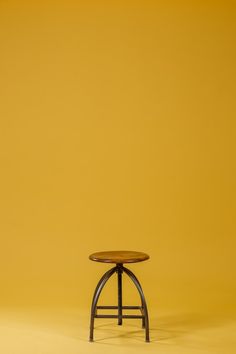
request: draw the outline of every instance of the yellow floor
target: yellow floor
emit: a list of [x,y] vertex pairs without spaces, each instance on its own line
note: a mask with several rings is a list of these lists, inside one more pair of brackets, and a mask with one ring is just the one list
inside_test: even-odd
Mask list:
[[227,354],[236,353],[236,319],[231,316],[201,313],[196,313],[189,311],[158,311],[158,317],[151,316],[150,320],[151,332],[151,343],[144,343],[144,332],[140,327],[140,320],[126,320],[123,326],[117,326],[113,320],[96,319],[95,340],[93,344],[88,342],[88,326],[89,318],[87,310],[69,309],[19,310],[3,309],[0,315],[0,354],[57,354],[100,353],[104,354],[129,353],[155,353],[170,354],[174,353],[187,354],[198,353]]

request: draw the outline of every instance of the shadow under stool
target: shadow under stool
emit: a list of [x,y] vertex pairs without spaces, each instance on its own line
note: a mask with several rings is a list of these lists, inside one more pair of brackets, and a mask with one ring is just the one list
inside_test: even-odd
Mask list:
[[[150,342],[149,333],[149,322],[147,305],[141,285],[139,281],[132,271],[122,265],[125,263],[137,263],[149,259],[149,255],[141,252],[129,251],[107,251],[105,252],[100,252],[94,253],[89,256],[89,259],[93,261],[100,262],[117,264],[112,268],[110,269],[102,276],[95,289],[91,307],[90,330],[90,335],[89,339],[92,343],[94,339],[94,322],[95,318],[114,318],[118,319],[118,325],[122,325],[123,319],[142,319],[142,326],[145,330],[145,338],[146,342]],[[103,288],[107,282],[114,273],[117,273],[118,293],[118,306],[98,306],[98,301]],[[123,306],[122,295],[122,277],[123,273],[127,274],[134,284],[140,296],[141,302],[141,306]],[[140,310],[140,315],[129,315],[123,314],[123,310]],[[117,314],[112,315],[110,314],[98,314],[98,310],[117,310]]]

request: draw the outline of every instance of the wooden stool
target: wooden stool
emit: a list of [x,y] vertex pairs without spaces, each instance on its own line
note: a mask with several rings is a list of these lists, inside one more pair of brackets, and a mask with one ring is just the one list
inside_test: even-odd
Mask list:
[[[92,254],[89,257],[90,260],[99,262],[108,263],[112,263],[116,264],[116,266],[107,271],[102,277],[98,283],[94,293],[91,309],[90,330],[90,336],[89,340],[93,341],[94,326],[94,322],[95,318],[118,318],[118,325],[122,325],[122,319],[127,318],[142,319],[142,327],[145,328],[145,338],[146,342],[150,342],[149,335],[149,326],[148,311],[146,302],[142,288],[139,281],[134,274],[130,270],[123,266],[124,263],[131,263],[140,262],[149,259],[149,256],[146,254],[141,252],[127,251],[109,251],[105,252],[100,252]],[[102,290],[104,286],[109,279],[115,272],[117,273],[118,285],[118,306],[97,306],[98,300]],[[133,282],[137,289],[139,293],[141,300],[141,306],[123,306],[122,299],[122,276],[123,272],[126,273]],[[118,314],[114,315],[97,314],[97,309],[113,309],[118,310]],[[124,309],[129,310],[137,309],[141,311],[141,315],[124,315],[123,312]]]

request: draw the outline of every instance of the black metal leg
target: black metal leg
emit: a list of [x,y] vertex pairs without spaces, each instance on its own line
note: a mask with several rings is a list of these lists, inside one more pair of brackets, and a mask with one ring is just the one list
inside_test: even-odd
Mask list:
[[135,285],[140,295],[142,304],[143,313],[144,317],[144,321],[143,323],[145,327],[145,336],[146,342],[148,342],[150,341],[149,332],[149,323],[147,306],[143,291],[141,285],[135,275],[128,269],[124,267],[123,266],[123,271],[129,276]]
[[90,336],[89,340],[92,341],[93,341],[94,324],[94,320],[96,313],[96,309],[98,300],[102,290],[104,286],[110,277],[116,272],[117,268],[118,267],[115,267],[111,269],[104,274],[98,283],[96,288],[94,294],[91,307],[90,329]]
[[122,325],[122,275],[123,269],[122,265],[118,265],[117,267],[118,283],[118,325]]

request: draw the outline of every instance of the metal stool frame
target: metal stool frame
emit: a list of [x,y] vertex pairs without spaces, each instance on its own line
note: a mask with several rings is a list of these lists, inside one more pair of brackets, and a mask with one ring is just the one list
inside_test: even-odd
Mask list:
[[[123,264],[119,263],[116,266],[107,271],[101,278],[96,287],[93,298],[91,307],[90,330],[90,334],[89,341],[92,342],[94,341],[94,322],[95,318],[118,318],[118,325],[122,325],[123,319],[142,319],[142,326],[145,330],[145,338],[146,342],[150,342],[149,331],[149,321],[147,305],[141,285],[137,278],[132,271],[123,266]],[[118,306],[97,306],[98,301],[103,288],[107,282],[111,277],[115,273],[117,273],[118,287]],[[123,272],[127,274],[134,284],[138,291],[141,299],[141,306],[123,306],[122,297],[122,276]],[[118,315],[113,315],[97,314],[98,309],[111,309],[118,310]],[[141,315],[124,315],[123,312],[124,308],[126,310],[132,310],[137,309],[141,311]]]

